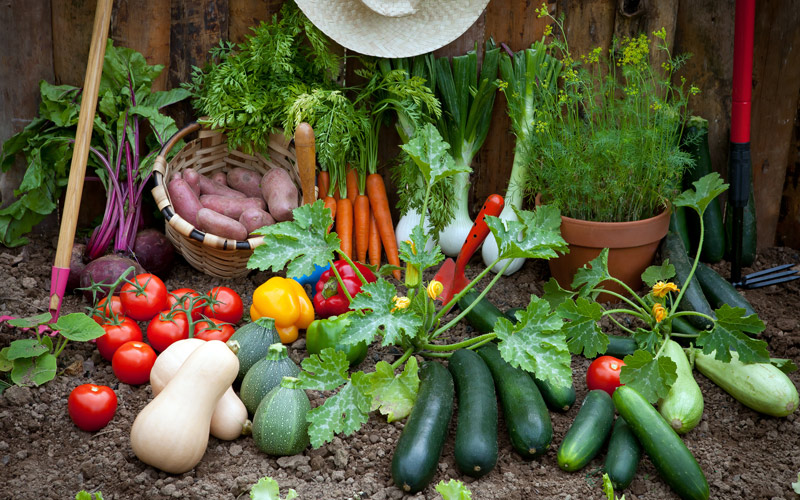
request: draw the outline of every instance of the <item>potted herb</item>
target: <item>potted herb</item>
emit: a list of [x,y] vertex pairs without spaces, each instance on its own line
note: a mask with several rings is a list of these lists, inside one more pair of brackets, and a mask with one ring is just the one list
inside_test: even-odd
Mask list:
[[[646,35],[614,41],[607,58],[599,47],[576,59],[571,53],[566,39],[556,39],[547,45],[548,51],[558,58],[561,68],[559,89],[556,94],[541,86],[536,87],[538,105],[533,114],[534,133],[527,138],[531,161],[527,187],[541,197],[541,202],[558,207],[562,213],[562,233],[570,248],[570,254],[550,262],[552,274],[564,286],[570,285],[575,270],[598,255],[601,248],[610,248],[609,265],[612,274],[636,290],[641,286],[640,274],[652,261],[658,244],[667,232],[670,214],[670,201],[679,193],[683,171],[693,163],[691,157],[679,147],[689,96],[700,92],[693,84],[687,91],[685,78],[673,84],[673,74],[688,57],[670,55],[664,29],[653,33],[653,40]],[[666,62],[654,68],[649,57],[651,43],[667,53]],[[538,15],[551,17],[555,27],[563,32],[563,19],[553,19],[544,8]]]

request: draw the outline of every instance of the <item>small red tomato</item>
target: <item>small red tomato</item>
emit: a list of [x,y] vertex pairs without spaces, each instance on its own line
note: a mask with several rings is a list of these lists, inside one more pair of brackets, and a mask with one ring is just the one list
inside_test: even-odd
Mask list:
[[112,389],[106,386],[91,384],[82,384],[72,390],[68,398],[68,413],[75,425],[82,430],[90,432],[96,431],[106,426],[112,419],[116,411],[118,403],[116,395]]
[[143,336],[141,330],[138,324],[128,317],[123,316],[114,322],[107,322],[101,325],[106,333],[97,339],[96,343],[98,350],[105,360],[111,361],[116,350],[123,344],[129,341],[143,341]]
[[124,308],[128,316],[133,319],[139,321],[148,321],[166,308],[167,304],[167,291],[166,287],[161,279],[154,275],[149,273],[144,273],[136,276],[131,283],[125,283],[120,290],[120,297]]
[[189,326],[185,313],[176,313],[170,317],[164,311],[149,321],[146,331],[148,344],[157,352],[161,352],[178,340],[187,339],[189,334]]
[[195,332],[194,337],[206,341],[215,340],[219,340],[223,342],[227,342],[233,334],[234,330],[233,326],[215,318],[207,318],[195,324]]
[[98,301],[93,318],[97,323],[101,325],[110,320],[117,319],[125,315],[121,300],[119,296],[110,296],[110,306],[109,303],[109,296],[107,296]]
[[[180,288],[169,292],[167,298],[167,309],[172,310],[177,307],[178,307],[188,310],[191,304],[191,300],[201,295],[198,292],[190,288]],[[203,306],[198,304],[204,304],[204,301],[199,300],[195,302],[196,305],[192,308],[191,315],[192,319],[196,321],[200,319],[202,315]]]
[[209,300],[209,304],[204,307],[203,314],[208,317],[219,319],[225,322],[236,324],[242,319],[243,313],[243,302],[239,294],[230,288],[222,286],[211,288],[211,290],[208,294]]
[[598,389],[606,391],[609,395],[613,395],[614,390],[621,385],[620,380],[620,374],[621,368],[626,364],[621,360],[611,356],[600,356],[593,361],[588,368],[586,377],[588,390],[593,390]]
[[150,372],[155,362],[157,356],[153,348],[143,342],[136,341],[132,341],[124,344],[118,348],[113,357],[112,362],[112,368],[114,373],[121,382],[131,385],[139,385],[148,382],[150,377]]

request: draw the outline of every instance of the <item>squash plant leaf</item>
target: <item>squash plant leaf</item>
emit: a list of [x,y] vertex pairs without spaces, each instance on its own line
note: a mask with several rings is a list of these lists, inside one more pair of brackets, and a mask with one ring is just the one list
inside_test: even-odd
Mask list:
[[[341,338],[341,342],[345,344],[355,344],[363,340],[368,344],[372,343],[376,334],[380,332],[383,336],[382,345],[386,346],[399,343],[404,335],[409,338],[415,338],[422,326],[422,320],[416,313],[409,309],[396,309],[394,301],[397,291],[394,286],[381,278],[375,282],[366,284],[362,287],[362,291],[352,299],[350,306],[357,313],[350,315],[350,325]],[[364,314],[361,310],[370,310],[369,314]]]
[[399,256],[405,262],[419,268],[421,274],[425,269],[436,266],[444,259],[444,255],[437,244],[430,251],[420,250],[427,248],[428,241],[432,237],[423,230],[421,225],[416,225],[412,230],[410,236],[411,245],[405,241],[399,242]]
[[451,478],[446,484],[443,480],[438,483],[435,488],[436,492],[442,496],[442,500],[471,500],[472,498],[471,492],[463,482]]
[[594,358],[597,354],[606,352],[609,340],[607,336],[599,327],[597,322],[602,318],[602,307],[597,303],[588,301],[586,298],[580,297],[576,300],[566,300],[557,308],[556,312],[564,321],[563,329],[569,350],[573,354],[579,354],[583,353],[586,358]]
[[718,173],[713,172],[701,178],[693,183],[695,189],[688,189],[680,194],[673,203],[677,207],[690,207],[702,215],[711,201],[728,188],[728,184],[723,183]]
[[593,290],[604,281],[611,278],[608,268],[608,256],[609,250],[605,247],[596,258],[592,260],[581,268],[577,270],[571,286],[575,290],[579,290],[580,297],[586,297],[590,296],[594,299],[600,293]]
[[446,178],[462,172],[467,173],[472,172],[468,166],[459,166],[448,152],[450,145],[443,140],[435,125],[427,123],[422,127],[418,127],[410,141],[400,147],[411,157],[420,170],[427,185],[432,185]]
[[281,499],[279,491],[279,483],[270,477],[262,477],[251,487],[250,494],[250,500],[292,500],[299,497],[294,489],[289,489],[285,498]]
[[655,350],[658,343],[662,338],[659,334],[651,330],[641,328],[637,328],[633,336],[638,348],[647,351],[651,353],[655,353]]
[[35,358],[49,351],[49,349],[35,338],[30,339],[20,339],[12,341],[10,344],[6,355],[8,360],[12,360],[12,361],[25,358]]
[[769,362],[786,374],[794,372],[798,370],[797,366],[793,360],[784,358],[770,358]]
[[659,281],[667,282],[676,275],[675,269],[673,265],[669,263],[669,259],[665,259],[660,266],[650,266],[641,274],[642,281],[648,285],[651,288]]
[[371,411],[378,410],[387,417],[388,422],[400,420],[409,415],[416,399],[419,387],[418,364],[415,357],[410,357],[406,363],[402,373],[396,376],[389,362],[381,361],[376,364],[376,371],[365,374],[364,379],[368,388],[365,392],[372,396]]
[[6,347],[1,349],[0,350],[0,372],[7,372],[13,369],[13,362],[7,358],[10,347]]
[[11,372],[11,381],[18,385],[30,385],[31,383],[37,386],[41,385],[51,380],[55,377],[57,369],[57,361],[55,356],[48,351],[35,358],[21,358],[14,361],[14,366]]
[[329,391],[337,388],[348,381],[348,373],[349,363],[344,352],[338,351],[329,347],[324,349],[318,354],[313,354],[303,360],[301,363],[303,369],[298,376],[302,388],[308,390]]
[[567,244],[561,236],[560,227],[561,221],[560,212],[556,207],[544,205],[539,207],[534,211],[527,211],[512,207],[518,220],[508,220],[504,221],[496,217],[488,216],[484,219],[493,234],[499,248],[499,258],[532,258],[549,259],[558,257],[557,252],[567,253]]
[[620,382],[631,387],[637,391],[651,403],[656,403],[658,399],[668,396],[670,388],[677,378],[677,366],[668,356],[662,356],[655,358],[651,353],[641,350],[637,350],[631,355],[625,356],[623,360],[625,364],[620,371]]
[[309,424],[308,432],[311,444],[315,449],[332,440],[335,435],[343,433],[349,435],[361,428],[363,424],[367,422],[370,409],[370,398],[358,388],[366,384],[363,379],[364,373],[357,372],[352,375],[352,379],[346,383],[338,393],[327,398],[324,404],[310,410],[307,416]]
[[49,312],[45,312],[34,316],[22,318],[16,318],[8,320],[9,325],[18,328],[33,328],[39,325],[45,324],[49,322],[52,318],[52,314]]
[[498,348],[503,359],[513,366],[535,374],[542,380],[547,380],[557,386],[567,386],[572,383],[571,358],[562,330],[563,322],[559,316],[550,310],[549,304],[543,299],[533,296],[526,310],[517,312],[518,321],[515,325],[505,318],[499,318],[493,327],[499,341]]
[[561,303],[574,297],[575,293],[564,289],[560,286],[555,278],[551,277],[545,284],[543,287],[543,291],[542,298],[548,302],[552,310],[556,310]]
[[278,223],[258,229],[254,232],[263,236],[264,244],[257,246],[248,261],[247,267],[251,269],[279,271],[286,268],[287,277],[299,277],[313,274],[316,265],[323,266],[334,259],[336,250],[340,247],[340,239],[335,232],[328,233],[327,229],[332,220],[330,209],[325,208],[322,199],[312,204],[302,205],[293,210],[293,220]]
[[105,332],[101,326],[91,318],[85,314],[81,313],[72,313],[59,317],[53,328],[58,330],[60,334],[69,340],[76,341],[89,341],[103,336]]
[[736,350],[742,363],[769,362],[769,357],[766,341],[752,338],[745,333],[758,333],[764,330],[764,324],[756,315],[744,316],[746,310],[742,308],[734,308],[725,304],[715,311],[717,318],[713,329],[709,331],[703,330],[696,340],[696,345],[703,348],[703,352],[709,355],[716,351],[715,359],[725,362],[729,362],[731,358],[730,349]]

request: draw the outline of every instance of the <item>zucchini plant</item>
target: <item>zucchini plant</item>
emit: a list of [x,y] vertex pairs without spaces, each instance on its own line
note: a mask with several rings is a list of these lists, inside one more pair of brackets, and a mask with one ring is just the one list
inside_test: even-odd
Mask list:
[[[334,392],[322,405],[308,413],[310,443],[315,448],[332,440],[336,433],[352,434],[366,422],[371,411],[378,410],[391,421],[405,418],[413,407],[420,384],[416,355],[432,358],[448,357],[460,348],[475,349],[495,339],[502,359],[512,366],[530,372],[558,387],[568,387],[572,384],[571,359],[562,319],[551,311],[547,302],[533,295],[526,310],[518,312],[516,324],[506,320],[493,331],[454,343],[445,343],[447,331],[466,316],[504,274],[498,273],[472,303],[449,321],[444,321],[444,315],[502,259],[509,265],[514,258],[553,258],[566,250],[566,243],[560,236],[560,212],[553,207],[541,206],[533,212],[516,210],[518,220],[504,223],[496,217],[485,218],[499,249],[497,258],[446,304],[436,300],[442,290],[442,284],[434,280],[427,284],[421,278],[425,270],[439,265],[445,259],[439,246],[431,243],[431,236],[424,231],[425,218],[411,231],[410,240],[399,243],[400,258],[405,264],[405,297],[383,276],[404,268],[385,265],[378,273],[381,277],[372,284],[360,276],[364,284],[359,294],[348,297],[353,313],[335,318],[345,332],[339,339],[344,344],[379,341],[384,346],[398,346],[399,354],[393,362],[380,361],[370,370],[348,373],[349,364],[344,353],[328,348],[303,360],[299,378],[303,389]],[[356,269],[349,257],[340,251],[340,240],[336,232],[328,232],[331,216],[323,201],[295,208],[293,220],[262,228],[256,232],[264,237],[264,244],[256,248],[248,263],[249,268],[278,271],[285,269],[289,278],[313,273],[316,265],[331,264],[335,257],[345,259]],[[423,215],[435,183],[464,171],[447,152],[448,146],[431,123],[417,129],[414,137],[402,147],[412,157],[424,180]],[[574,342],[582,346],[583,338]]]

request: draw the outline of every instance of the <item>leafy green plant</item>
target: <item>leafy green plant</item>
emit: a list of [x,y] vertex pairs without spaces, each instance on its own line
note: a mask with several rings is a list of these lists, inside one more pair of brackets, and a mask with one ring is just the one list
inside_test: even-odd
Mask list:
[[446,483],[443,479],[436,485],[435,489],[441,496],[443,500],[471,500],[472,498],[471,491],[460,481],[452,479]]
[[[52,317],[51,313],[47,312],[35,316],[8,320],[9,326],[32,329],[35,333],[35,338],[13,340],[9,346],[0,350],[0,372],[10,372],[10,380],[16,385],[41,385],[55,378],[57,370],[57,359],[69,340],[85,342],[102,336],[105,332],[101,326],[88,316],[82,313],[73,313],[62,316],[54,323],[50,323]],[[57,334],[54,338],[46,334],[46,329],[40,328],[45,324]]]
[[[661,68],[655,68],[650,60],[650,38],[643,34],[633,38],[615,39],[607,57],[597,48],[577,60],[571,53],[566,39],[557,37],[546,46],[559,60],[552,62],[561,66],[559,92],[551,92],[545,87],[535,87],[537,104],[533,116],[533,133],[528,136],[528,146],[531,150],[528,186],[530,192],[541,194],[542,202],[558,206],[566,216],[586,220],[609,222],[633,221],[652,217],[661,211],[666,203],[679,193],[683,172],[692,162],[690,155],[680,149],[679,142],[687,113],[688,96],[700,92],[693,84],[685,91],[685,78],[673,85],[675,71],[686,61],[687,55],[673,56],[669,53],[665,29],[653,32],[656,48],[666,54],[666,61]],[[539,11],[540,17],[549,17],[557,29],[564,33],[563,18],[555,19],[544,5]]]
[[250,494],[251,500],[291,500],[299,497],[294,489],[289,489],[285,497],[281,498],[279,490],[279,485],[277,481],[270,477],[266,476],[261,478],[251,487]]
[[615,494],[613,485],[611,480],[607,473],[604,473],[602,478],[603,482],[602,483],[603,493],[607,496],[607,500],[625,500],[625,494],[621,497],[617,497]]
[[[425,357],[447,357],[458,348],[474,348],[497,339],[501,355],[513,366],[522,368],[555,385],[566,386],[571,384],[570,356],[561,319],[549,310],[548,303],[534,296],[515,324],[505,320],[494,332],[449,344],[442,342],[448,331],[472,309],[472,305],[447,322],[443,318],[456,302],[487,274],[495,262],[481,272],[446,305],[437,300],[443,285],[435,281],[408,280],[409,274],[423,276],[424,271],[441,263],[444,258],[438,245],[428,246],[431,236],[422,230],[424,220],[412,230],[410,241],[400,242],[400,259],[406,263],[407,296],[402,296],[393,283],[381,278],[371,284],[361,277],[364,284],[360,293],[348,298],[354,313],[335,318],[345,332],[340,338],[342,344],[372,343],[377,340],[384,346],[396,346],[399,350],[397,359],[391,363],[380,360],[372,371],[348,373],[349,364],[344,353],[328,348],[303,360],[300,378],[303,389],[336,392],[308,414],[311,445],[317,448],[339,433],[352,434],[366,422],[371,411],[378,410],[392,422],[408,415],[414,403],[419,384],[417,355]],[[264,244],[256,248],[248,263],[249,268],[278,271],[285,269],[288,277],[302,276],[313,271],[315,266],[331,262],[337,257],[350,260],[339,248],[340,240],[335,232],[327,232],[331,214],[320,201],[294,209],[294,220],[265,227],[256,232],[264,236]],[[567,248],[559,233],[560,217],[557,209],[541,206],[534,212],[517,210],[518,220],[504,223],[495,217],[487,217],[487,223],[500,249],[498,260],[520,257],[550,259]],[[463,171],[446,151],[448,147],[431,123],[419,129],[404,148],[414,160],[425,181],[424,209],[434,183]],[[503,273],[495,275],[473,304],[479,302]],[[397,267],[385,266],[379,274],[391,273]]]
[[90,493],[84,490],[80,490],[75,496],[75,500],[104,500],[101,492]]
[[792,482],[791,485],[795,493],[800,494],[800,473],[798,473],[798,477],[797,475],[798,481],[796,482]]

